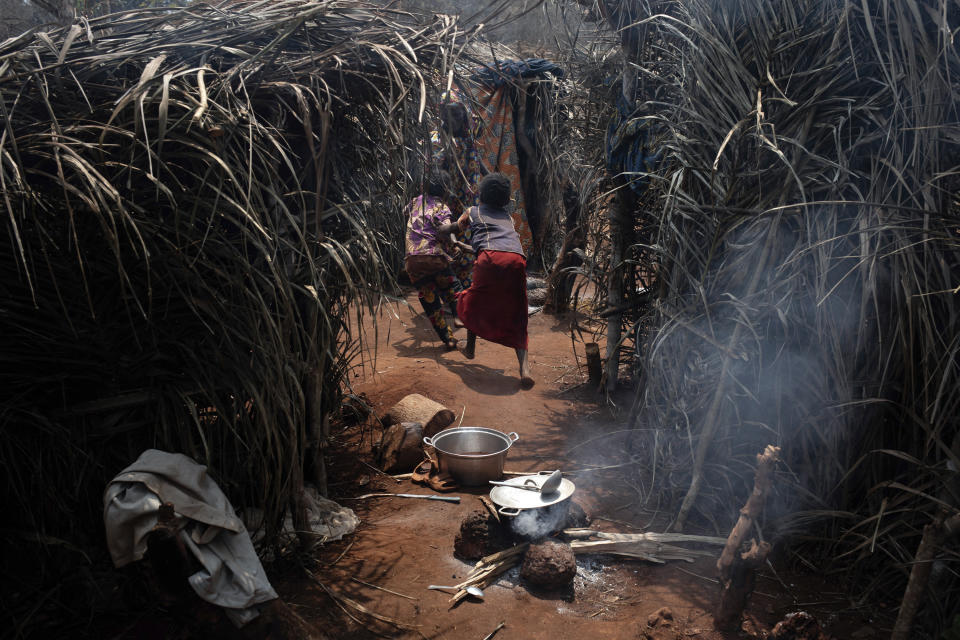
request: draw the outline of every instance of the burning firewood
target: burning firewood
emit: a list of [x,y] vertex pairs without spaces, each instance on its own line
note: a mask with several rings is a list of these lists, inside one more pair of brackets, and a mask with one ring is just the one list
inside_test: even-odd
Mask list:
[[[575,538],[569,543],[575,555],[586,554],[609,554],[640,558],[661,564],[668,560],[682,560],[692,563],[697,556],[714,556],[712,552],[675,546],[669,543],[693,543],[723,545],[726,540],[717,537],[653,532],[634,534],[608,533],[585,529],[567,529],[562,532],[568,538]],[[530,543],[524,543],[484,557],[478,561],[468,577],[456,586],[458,590],[451,599],[451,603],[456,604],[467,596],[466,587],[471,586],[485,588],[492,584],[496,578],[520,562]],[[584,538],[599,538],[590,541]]]
[[474,586],[485,588],[492,584],[494,579],[520,562],[523,554],[529,546],[529,543],[524,543],[485,557],[478,561],[468,577],[462,582],[457,585],[458,590],[450,600],[451,603],[456,604],[467,596],[466,586]]

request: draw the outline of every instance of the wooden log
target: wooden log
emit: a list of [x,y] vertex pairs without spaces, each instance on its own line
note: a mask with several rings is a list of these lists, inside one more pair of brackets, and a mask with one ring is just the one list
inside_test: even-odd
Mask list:
[[401,473],[413,470],[420,461],[424,459],[424,454],[422,446],[423,432],[423,426],[417,422],[403,422],[405,423],[391,425],[385,432],[382,439],[380,449],[380,466],[386,473]]
[[752,527],[762,512],[767,493],[772,485],[773,473],[779,457],[780,448],[769,444],[762,453],[758,455],[754,489],[741,510],[740,515],[729,536],[717,564],[718,575],[721,589],[721,596],[714,618],[716,629],[731,631],[739,629],[743,611],[755,585],[755,570],[765,562],[771,546],[765,542],[752,541],[749,549],[741,554],[740,549]]
[[423,427],[423,436],[431,437],[454,422],[456,415],[453,411],[434,401],[419,394],[411,394],[404,397],[390,409],[382,419],[385,426],[406,423],[420,423]]

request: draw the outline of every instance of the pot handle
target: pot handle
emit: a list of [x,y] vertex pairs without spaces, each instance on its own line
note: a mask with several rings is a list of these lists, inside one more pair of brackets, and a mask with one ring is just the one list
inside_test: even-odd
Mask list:
[[507,434],[507,435],[511,442],[511,443],[515,442],[519,439],[519,435],[515,432],[511,432]]
[[516,516],[522,511],[518,508],[508,507],[503,506],[498,509],[498,513],[505,516]]
[[424,436],[423,439],[424,444],[425,444],[429,446],[435,446],[432,437],[428,437]]

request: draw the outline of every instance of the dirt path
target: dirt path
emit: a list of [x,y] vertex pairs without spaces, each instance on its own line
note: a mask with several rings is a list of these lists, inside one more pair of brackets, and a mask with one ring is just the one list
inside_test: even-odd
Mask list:
[[[710,612],[715,596],[713,559],[706,558],[693,564],[673,562],[660,567],[643,561],[605,556],[580,556],[574,589],[566,594],[532,592],[520,583],[516,568],[488,589],[484,601],[466,601],[451,609],[444,593],[426,590],[427,584],[456,584],[473,566],[453,558],[453,541],[462,517],[481,507],[477,491],[461,492],[461,504],[382,498],[359,501],[346,498],[367,491],[429,493],[427,489],[406,481],[398,484],[342,456],[331,468],[331,496],[354,508],[363,522],[356,532],[343,541],[326,545],[321,552],[321,579],[332,590],[379,614],[404,623],[407,630],[372,620],[349,606],[345,609],[365,622],[362,626],[344,616],[317,613],[334,605],[315,586],[282,585],[283,594],[308,620],[312,619],[333,638],[397,637],[408,638],[483,638],[504,621],[496,640],[551,638],[644,638],[643,631],[664,632],[650,637],[711,639],[757,637],[800,599],[799,590],[788,593],[771,577],[762,577],[743,634],[721,634],[712,630]],[[411,306],[387,310],[379,317],[375,365],[357,373],[353,390],[367,395],[379,415],[407,393],[422,393],[464,415],[462,425],[484,426],[520,434],[507,459],[507,469],[523,471],[621,464],[631,461],[621,423],[582,386],[583,376],[574,358],[568,320],[535,313],[530,320],[530,350],[535,388],[520,390],[515,356],[510,349],[479,340],[476,360],[441,350],[412,293],[406,298]],[[595,518],[593,528],[624,532],[640,532],[654,515],[641,508],[644,488],[631,481],[631,467],[572,474],[577,487],[576,500]],[[666,605],[673,611],[673,629],[648,629],[647,617]],[[828,600],[831,596],[818,592],[817,599]]]

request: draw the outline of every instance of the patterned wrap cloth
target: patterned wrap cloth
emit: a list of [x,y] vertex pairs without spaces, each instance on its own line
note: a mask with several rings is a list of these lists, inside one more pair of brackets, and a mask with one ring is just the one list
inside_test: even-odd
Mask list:
[[512,186],[512,205],[511,214],[524,251],[528,254],[533,250],[533,235],[527,218],[515,134],[513,111],[506,84],[495,89],[480,85],[476,90],[476,98],[483,109],[482,116],[485,126],[477,142],[483,162],[493,172],[500,172],[509,178]]
[[420,195],[416,197],[405,207],[404,214],[407,220],[406,243],[406,256],[415,256],[438,255],[450,259],[441,240],[438,235],[439,228],[443,225],[451,222],[452,216],[451,211],[443,201],[436,197]]
[[404,210],[407,222],[405,268],[412,283],[418,288],[418,297],[426,315],[437,334],[444,343],[451,344],[454,338],[445,318],[444,307],[456,315],[455,296],[463,288],[451,265],[451,259],[438,233],[440,226],[451,222],[451,211],[443,201],[435,197],[422,195],[413,199]]

